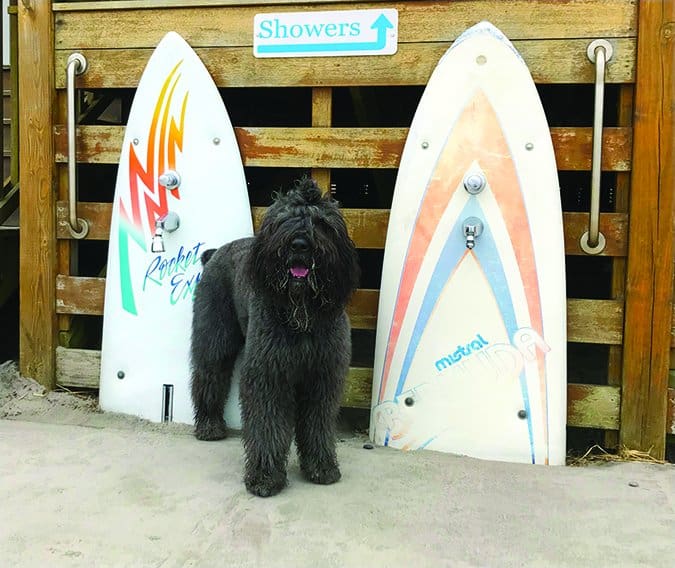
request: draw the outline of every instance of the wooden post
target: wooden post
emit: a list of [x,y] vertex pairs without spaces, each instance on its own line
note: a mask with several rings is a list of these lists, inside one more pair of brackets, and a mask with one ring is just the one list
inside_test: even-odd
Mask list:
[[[330,127],[332,123],[332,88],[328,87],[316,87],[312,89],[312,127]],[[322,168],[316,168],[311,171],[312,177],[317,183],[322,190],[326,193],[330,193],[330,169]]]
[[19,98],[20,202],[20,368],[22,375],[32,377],[48,388],[54,387],[56,335],[55,290],[56,255],[53,133],[54,85],[54,42],[51,0],[26,0],[18,3]]
[[638,35],[634,125],[633,164],[631,183],[628,263],[627,271],[620,442],[629,448],[650,452],[652,456],[662,459],[665,453],[665,441],[669,355],[671,336],[673,276],[673,197],[675,186],[673,159],[674,111],[675,94],[673,84],[675,17],[675,0],[640,0],[638,8]]
[[[626,263],[626,257],[615,257],[612,261],[612,278],[611,289],[612,299],[625,301]],[[634,85],[629,84],[620,86],[618,108],[618,126],[632,126],[633,100]],[[630,190],[630,172],[617,172],[616,177],[615,211],[624,213],[628,211]],[[621,346],[613,345],[609,347],[608,376],[608,384],[614,386],[621,386],[621,372],[623,356],[623,350]],[[607,430],[604,435],[605,447],[616,448],[619,443],[618,430]]]

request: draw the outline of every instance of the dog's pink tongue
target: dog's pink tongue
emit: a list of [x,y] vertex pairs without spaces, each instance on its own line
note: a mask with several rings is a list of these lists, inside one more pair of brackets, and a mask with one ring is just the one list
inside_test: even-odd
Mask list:
[[295,267],[291,267],[290,271],[293,277],[298,278],[304,278],[308,275],[309,269],[305,267],[297,266],[293,266]]

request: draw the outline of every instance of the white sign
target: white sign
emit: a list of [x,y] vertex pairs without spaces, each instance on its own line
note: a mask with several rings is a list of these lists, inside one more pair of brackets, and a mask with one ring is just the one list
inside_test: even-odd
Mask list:
[[368,10],[305,12],[255,14],[254,22],[254,56],[259,58],[288,57],[351,56],[364,55],[391,55],[397,52],[398,24],[398,12],[394,9],[372,9]]

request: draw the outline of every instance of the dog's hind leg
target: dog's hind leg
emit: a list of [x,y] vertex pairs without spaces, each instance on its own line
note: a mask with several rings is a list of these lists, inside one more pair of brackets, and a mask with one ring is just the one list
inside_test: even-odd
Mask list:
[[342,391],[343,379],[337,374],[327,372],[323,375],[312,377],[311,381],[300,384],[297,388],[296,441],[302,473],[310,482],[327,485],[337,482],[341,477],[336,454],[336,425]]
[[224,418],[224,408],[230,389],[232,374],[237,355],[243,344],[243,339],[232,310],[222,305],[229,302],[221,300],[220,307],[201,313],[202,302],[196,302],[193,323],[191,351],[192,374],[191,379],[191,391],[194,410],[195,426],[195,434],[198,439],[207,441],[223,439],[228,435]]
[[220,440],[227,436],[227,427],[223,416],[225,405],[230,388],[232,371],[234,363],[234,358],[229,358],[224,361],[211,363],[210,368],[194,369],[192,376],[192,396],[194,408],[195,426],[195,435],[199,440],[208,441]]

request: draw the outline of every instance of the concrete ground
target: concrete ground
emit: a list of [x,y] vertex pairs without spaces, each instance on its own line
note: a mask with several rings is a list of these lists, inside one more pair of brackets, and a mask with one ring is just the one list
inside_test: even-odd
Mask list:
[[70,403],[61,395],[44,396],[34,387],[0,404],[0,478],[0,567],[72,566],[240,567],[373,567],[648,566],[675,567],[675,466],[631,463],[555,468],[489,462],[431,452],[406,453],[385,449],[364,450],[364,437],[345,433],[338,450],[344,479],[333,487],[313,486],[302,479],[294,456],[289,464],[289,487],[278,496],[263,500],[249,495],[242,484],[242,447],[238,437],[211,443],[197,442],[186,427],[150,425],[137,420],[94,412],[90,404]]

